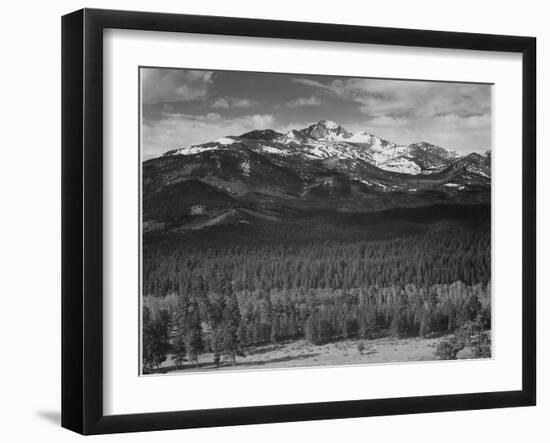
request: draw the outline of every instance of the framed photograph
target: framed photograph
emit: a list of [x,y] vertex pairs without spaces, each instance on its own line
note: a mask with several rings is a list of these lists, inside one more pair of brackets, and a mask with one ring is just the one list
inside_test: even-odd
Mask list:
[[63,163],[62,426],[83,434],[93,434],[536,405],[535,230],[536,42],[534,38],[250,19],[84,9],[62,17],[62,159]]

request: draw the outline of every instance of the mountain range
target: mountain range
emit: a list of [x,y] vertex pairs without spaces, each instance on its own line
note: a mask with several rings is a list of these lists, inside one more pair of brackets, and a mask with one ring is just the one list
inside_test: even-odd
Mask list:
[[237,136],[229,135],[211,142],[170,150],[162,156],[143,162],[143,231],[186,231],[224,225],[278,222],[306,218],[316,214],[366,214],[389,209],[426,207],[436,205],[488,205],[491,197],[491,152],[464,155],[427,142],[402,145],[391,142],[364,131],[352,133],[333,121],[322,120],[305,128],[292,130],[283,134],[270,129],[253,131]]

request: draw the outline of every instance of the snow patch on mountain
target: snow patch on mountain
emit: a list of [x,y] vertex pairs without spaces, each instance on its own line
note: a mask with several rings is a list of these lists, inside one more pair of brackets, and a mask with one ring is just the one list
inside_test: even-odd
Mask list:
[[309,157],[322,159],[331,157],[346,158],[355,158],[350,153],[345,150],[345,147],[342,147],[336,144],[315,142],[316,143],[311,143],[306,146],[305,153]]
[[365,131],[360,131],[347,138],[346,137],[346,141],[352,143],[363,143],[371,145],[382,146],[382,139],[371,134]]
[[404,157],[400,157],[391,159],[377,165],[380,168],[389,171],[403,174],[416,175],[420,174],[422,171],[420,167],[414,162]]
[[294,129],[289,131],[281,137],[276,140],[278,142],[285,145],[293,143],[303,143],[308,140],[308,138],[305,134],[300,131]]
[[465,189],[465,186],[460,184],[454,183],[447,183],[442,186],[450,188],[455,188],[459,190],[460,191]]
[[215,142],[222,145],[230,145],[236,143],[236,140],[227,137],[224,137],[217,139]]
[[272,154],[286,156],[291,155],[288,151],[271,146],[264,145],[260,147],[260,148],[262,152],[266,152],[270,154]]
[[345,137],[341,136],[343,135],[335,134],[327,134],[326,136],[319,139],[319,140],[330,141],[341,141],[345,140]]
[[329,129],[336,129],[340,126],[338,124],[333,121],[329,120],[324,122],[324,126]]
[[212,145],[206,146],[203,145],[199,146],[192,146],[175,150],[171,155],[186,155],[184,156],[198,154],[204,152],[211,151],[219,149],[219,147],[214,145]]
[[164,155],[186,155],[184,156],[199,154],[204,152],[217,150],[220,149],[220,146],[227,146],[236,143],[236,140],[228,137],[223,137],[213,142],[207,143],[200,145],[193,145],[188,147],[177,149]]
[[470,165],[467,167],[467,171],[481,176],[486,178],[490,178],[490,176],[482,169],[481,168]]
[[372,186],[381,188],[382,189],[388,189],[388,186],[385,185],[381,183],[375,181],[369,180],[362,178],[355,178],[357,181],[362,183],[368,186]]
[[381,169],[388,171],[412,175],[416,175],[422,173],[422,169],[412,158],[409,147],[386,142],[376,136],[371,136],[369,142],[373,144],[366,149],[370,162]]
[[248,176],[250,176],[251,165],[249,160],[247,160],[241,163],[241,169],[243,173],[243,175]]
[[350,144],[346,141],[336,142],[321,140],[312,141],[304,144],[302,150],[305,155],[310,158],[320,159],[333,158],[353,160],[363,160],[387,171],[415,175],[422,173],[422,168],[412,160],[407,146],[403,146],[387,143],[376,137],[372,138],[373,145]]

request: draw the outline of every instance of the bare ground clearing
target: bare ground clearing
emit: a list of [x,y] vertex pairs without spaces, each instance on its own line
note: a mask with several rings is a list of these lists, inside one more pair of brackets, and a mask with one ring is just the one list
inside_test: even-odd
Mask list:
[[414,337],[404,338],[384,337],[362,341],[366,347],[361,354],[358,349],[359,339],[349,339],[332,342],[322,345],[314,345],[304,340],[300,340],[252,347],[245,350],[246,357],[238,357],[236,366],[232,366],[229,359],[223,359],[218,369],[213,363],[213,356],[210,352],[200,356],[198,370],[191,362],[185,362],[184,368],[176,370],[170,355],[163,365],[163,371],[178,372],[240,370],[304,367],[367,364],[396,362],[427,361],[436,360],[434,354],[437,344],[444,337],[428,338]]

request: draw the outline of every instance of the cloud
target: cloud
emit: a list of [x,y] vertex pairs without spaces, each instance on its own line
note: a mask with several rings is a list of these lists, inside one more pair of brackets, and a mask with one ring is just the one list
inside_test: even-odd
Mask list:
[[296,107],[311,106],[320,106],[321,104],[321,100],[314,96],[312,96],[308,98],[299,98],[295,100],[290,101],[286,103],[286,106],[292,108]]
[[425,141],[462,152],[483,152],[492,146],[492,133],[491,129],[492,121],[491,115],[462,117],[455,114],[423,118],[417,117],[394,117],[385,115],[366,118],[361,128],[347,128],[353,130],[364,129],[381,137],[399,144],[409,144],[414,142]]
[[252,125],[252,129],[268,129],[274,127],[276,121],[275,117],[271,114],[267,114],[261,115],[256,114],[254,115],[245,117],[245,119],[248,119]]
[[355,103],[364,123],[363,129],[398,143],[410,143],[416,141],[425,140],[464,152],[485,149],[491,145],[492,105],[492,93],[490,85],[441,82],[384,80],[380,79],[340,78],[323,82],[299,77],[293,81],[313,88],[320,93],[348,102]]
[[411,122],[408,118],[402,117],[395,117],[384,115],[376,116],[367,120],[368,124],[372,126],[387,126],[402,127],[407,125]]
[[222,108],[226,109],[233,108],[248,108],[254,106],[256,103],[253,101],[248,99],[229,97],[219,97],[212,105],[213,108]]
[[207,71],[188,70],[178,69],[165,69],[143,68],[141,72],[142,90],[142,101],[146,104],[153,104],[170,102],[198,100],[206,98],[213,83],[213,71]]
[[347,79],[336,79],[327,83],[300,78],[293,81],[318,89],[344,99],[353,101],[357,103],[361,112],[369,116],[406,116],[431,117],[447,114],[453,114],[463,117],[486,115],[491,109],[491,88],[487,85],[421,81],[407,81],[351,78]]
[[143,124],[142,129],[142,143],[144,160],[158,156],[169,150],[209,142],[228,135],[238,135],[256,129],[264,129],[276,127],[277,123],[275,117],[271,114],[254,114],[228,119],[217,113],[210,113],[202,115],[191,115],[180,113],[164,113],[162,119],[153,123]]

